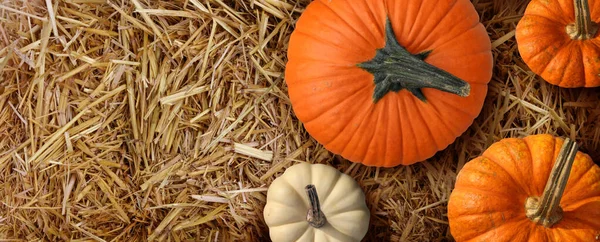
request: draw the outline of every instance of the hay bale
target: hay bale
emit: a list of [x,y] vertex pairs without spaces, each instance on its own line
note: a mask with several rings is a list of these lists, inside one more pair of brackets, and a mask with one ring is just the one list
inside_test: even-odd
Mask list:
[[549,85],[530,72],[518,55],[514,38],[514,29],[524,10],[527,1],[474,0],[494,44],[495,70],[483,111],[471,128],[452,145],[429,160],[413,166],[384,169],[371,168],[349,162],[331,154],[309,137],[293,114],[283,78],[287,43],[295,21],[309,1],[277,0],[234,1],[230,0],[121,1],[117,0],[14,0],[0,3],[0,225],[0,238],[31,241],[80,240],[113,241],[182,240],[218,241],[268,241],[268,230],[261,216],[268,185],[289,166],[300,161],[329,164],[357,179],[366,192],[373,217],[367,241],[435,241],[450,240],[445,209],[457,173],[464,164],[500,138],[542,133],[568,136],[578,141],[582,149],[600,161],[600,104],[598,89],[562,89]]

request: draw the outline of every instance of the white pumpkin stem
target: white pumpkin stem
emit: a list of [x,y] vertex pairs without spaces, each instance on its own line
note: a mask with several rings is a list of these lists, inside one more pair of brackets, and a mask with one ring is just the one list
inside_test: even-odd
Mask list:
[[569,24],[566,28],[566,30],[571,39],[578,40],[585,40],[593,38],[596,34],[598,29],[598,24],[591,20],[591,15],[589,7],[588,0],[574,0],[575,19],[575,23]]
[[326,218],[323,212],[321,211],[320,204],[318,196],[316,189],[314,185],[310,184],[305,187],[305,188],[307,192],[310,204],[310,206],[307,215],[307,221],[311,226],[315,228],[319,228],[326,224]]
[[545,227],[549,228],[561,220],[563,216],[563,212],[560,206],[560,201],[566,187],[578,148],[577,144],[573,141],[567,138],[565,140],[553,167],[543,193],[541,197],[529,197],[526,201],[526,214],[529,219],[536,223]]

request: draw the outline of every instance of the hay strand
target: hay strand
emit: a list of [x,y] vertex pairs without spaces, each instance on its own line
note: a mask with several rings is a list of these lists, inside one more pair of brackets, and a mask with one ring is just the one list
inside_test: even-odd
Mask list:
[[300,162],[328,164],[356,179],[364,190],[372,215],[366,241],[452,241],[446,218],[446,204],[457,174],[466,162],[477,156],[492,143],[502,138],[547,133],[573,138],[596,161],[600,160],[600,96],[597,89],[562,89],[548,84],[532,73],[519,57],[514,36],[516,24],[523,14],[527,1],[515,0],[500,1],[486,0],[473,1],[491,38],[494,57],[494,73],[483,110],[470,129],[447,148],[426,161],[409,167],[374,168],[352,163],[330,153],[310,137],[295,117],[288,97],[284,77],[287,45],[297,19],[310,1],[272,0],[239,1],[176,0],[172,1],[58,0],[31,1],[15,0],[0,3],[0,123],[0,239],[19,241],[55,241],[78,240],[113,241],[268,241],[268,230],[262,216],[268,185],[290,166]]

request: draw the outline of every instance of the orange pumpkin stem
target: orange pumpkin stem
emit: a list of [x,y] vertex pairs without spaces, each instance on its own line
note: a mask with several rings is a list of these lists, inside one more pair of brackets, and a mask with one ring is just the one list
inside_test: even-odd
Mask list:
[[589,39],[594,38],[597,32],[598,28],[598,24],[592,21],[589,7],[588,0],[574,0],[575,18],[575,23],[569,24],[566,28],[567,33],[573,40],[585,40]]
[[560,221],[563,215],[560,205],[560,201],[565,189],[578,148],[577,144],[573,141],[567,138],[565,140],[553,167],[543,193],[541,197],[528,197],[525,204],[527,217],[534,222],[545,227],[549,228]]
[[314,185],[310,184],[305,187],[305,188],[307,192],[310,204],[310,207],[307,214],[307,221],[309,225],[315,228],[319,228],[326,224],[326,218],[323,212],[321,211],[320,204],[318,196],[316,189]]
[[390,21],[388,17],[386,24],[385,37],[385,47],[377,50],[375,58],[357,65],[374,75],[375,88],[372,101],[376,102],[385,96],[388,92],[392,91],[397,92],[403,89],[407,90],[424,102],[427,100],[421,90],[423,88],[434,88],[442,91],[452,93],[464,97],[470,95],[470,84],[443,70],[424,61],[431,52],[431,50],[422,52],[414,55],[409,52],[398,42]]

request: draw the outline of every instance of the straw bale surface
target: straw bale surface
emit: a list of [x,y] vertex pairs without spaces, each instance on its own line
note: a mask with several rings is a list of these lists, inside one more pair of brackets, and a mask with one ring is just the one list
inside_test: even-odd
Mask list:
[[550,85],[531,73],[519,57],[514,36],[515,27],[528,1],[473,0],[494,46],[495,69],[484,108],[470,129],[453,144],[429,160],[412,166],[380,169],[354,164],[331,154],[309,136],[295,117],[289,101],[283,77],[287,44],[295,22],[310,0],[184,0],[164,1],[142,0],[2,0],[0,9],[0,238],[18,241],[94,240],[99,241],[268,241],[268,230],[262,217],[268,185],[288,167],[298,162],[326,163],[354,177],[365,190],[372,214],[370,230],[365,241],[451,241],[447,224],[446,205],[457,173],[464,164],[500,138],[545,133],[571,137],[596,160],[600,160],[600,102],[598,89],[561,89]]

